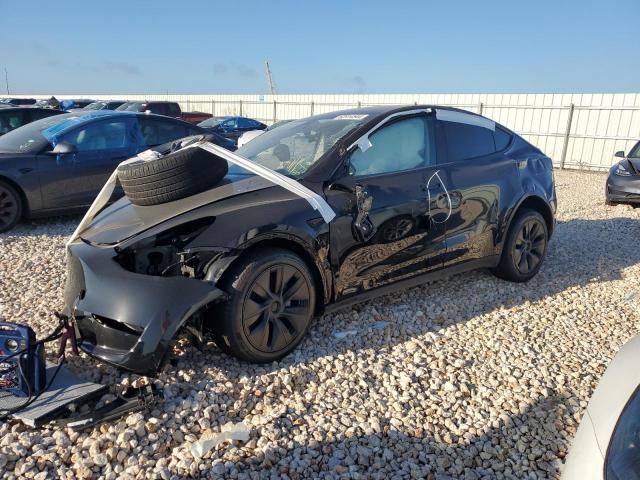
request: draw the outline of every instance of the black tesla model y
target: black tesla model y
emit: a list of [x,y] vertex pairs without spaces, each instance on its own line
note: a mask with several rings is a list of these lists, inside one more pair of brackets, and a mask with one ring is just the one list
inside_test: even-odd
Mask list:
[[118,175],[126,196],[111,205],[92,209],[68,244],[67,310],[74,312],[83,350],[95,357],[138,373],[152,374],[161,367],[178,332],[186,330],[197,335],[209,331],[222,350],[250,362],[272,362],[292,351],[304,336],[314,315],[442,276],[478,268],[489,268],[505,280],[527,282],[540,270],[554,226],[556,203],[552,159],[511,131],[482,116],[443,106],[411,106],[401,107],[380,106],[329,113],[294,121],[257,137],[235,153],[193,139],[174,145],[168,154],[147,157],[118,167]]

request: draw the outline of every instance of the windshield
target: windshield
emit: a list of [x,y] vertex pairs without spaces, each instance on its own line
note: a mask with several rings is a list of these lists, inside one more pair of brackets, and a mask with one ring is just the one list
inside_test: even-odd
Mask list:
[[128,102],[121,105],[115,110],[120,111],[143,111],[143,107],[147,105],[141,102]]
[[214,127],[218,125],[228,117],[219,118],[213,117],[208,119],[207,119],[199,123],[198,122],[198,126],[203,127]]
[[85,110],[100,110],[104,108],[105,104],[104,102],[94,102],[84,107]]
[[41,131],[67,119],[71,115],[55,115],[50,117],[45,118],[35,121],[11,131],[0,137],[0,152],[5,153],[36,153],[40,151],[49,143],[46,138],[42,135]]
[[[302,175],[343,137],[362,122],[367,115],[348,116],[344,115],[338,115],[334,117],[314,117],[293,121],[260,135],[242,147],[238,149],[236,153],[255,162],[285,175],[296,178]],[[244,173],[237,167],[230,167],[230,173]]]
[[640,158],[640,142],[638,142],[632,149],[629,153],[628,158]]

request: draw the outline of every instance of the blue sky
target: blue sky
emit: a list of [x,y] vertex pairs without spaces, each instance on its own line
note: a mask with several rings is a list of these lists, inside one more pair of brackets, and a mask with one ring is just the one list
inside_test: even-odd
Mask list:
[[[267,93],[263,62],[269,59],[278,93],[352,93],[633,92],[640,86],[640,0],[524,1],[457,0],[441,1],[256,1],[196,2],[113,0],[102,2],[74,1],[54,2],[0,0],[0,69],[8,68],[11,93],[106,93]],[[0,92],[5,93],[4,77],[0,75]]]

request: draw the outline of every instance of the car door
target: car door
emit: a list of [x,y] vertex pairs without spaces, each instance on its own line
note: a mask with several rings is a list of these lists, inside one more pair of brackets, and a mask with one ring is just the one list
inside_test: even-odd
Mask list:
[[368,135],[370,147],[364,150],[358,146],[347,155],[348,171],[329,185],[324,194],[337,215],[330,225],[330,260],[336,273],[335,284],[337,299],[343,298],[405,278],[411,277],[442,267],[445,244],[445,224],[448,205],[439,197],[443,193],[442,184],[438,180],[432,115],[418,114],[394,119]]
[[496,242],[501,214],[505,207],[503,203],[505,199],[513,198],[521,188],[516,162],[512,157],[505,153],[506,148],[511,141],[511,135],[490,120],[473,114],[448,110],[437,111],[436,133],[444,154],[439,157],[440,162],[439,167],[441,175],[447,186],[451,205],[451,213],[447,221],[445,267],[465,262],[491,257],[499,253],[496,248]]
[[56,140],[56,144],[64,142],[72,146],[75,151],[57,155],[47,152],[40,155],[38,161],[41,181],[43,204],[45,208],[66,208],[91,204],[97,194],[118,164],[145,149],[136,119],[119,117],[111,119],[109,117],[81,125],[62,134]]

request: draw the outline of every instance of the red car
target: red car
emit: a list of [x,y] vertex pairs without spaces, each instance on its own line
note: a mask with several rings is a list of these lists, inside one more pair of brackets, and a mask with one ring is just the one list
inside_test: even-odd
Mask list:
[[181,119],[189,123],[196,124],[213,116],[211,114],[200,112],[182,112],[178,102],[160,101],[146,101],[142,102],[138,101],[132,101],[125,103],[116,109],[122,111],[129,111],[144,112],[148,111],[151,113]]

